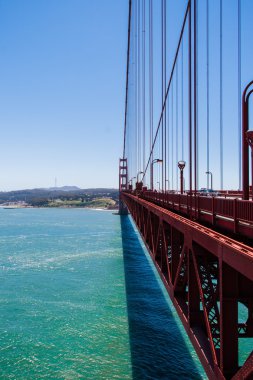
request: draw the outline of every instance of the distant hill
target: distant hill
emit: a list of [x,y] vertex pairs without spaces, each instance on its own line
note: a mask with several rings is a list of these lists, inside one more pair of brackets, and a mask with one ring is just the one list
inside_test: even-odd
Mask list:
[[47,188],[44,190],[59,191],[75,191],[82,190],[79,187],[75,186],[63,186],[61,187],[53,187]]
[[[0,192],[0,205],[11,203],[18,203],[22,202],[32,206],[43,206],[47,207],[48,204],[52,204],[56,201],[61,202],[65,202],[79,201],[81,206],[89,206],[90,204],[94,204],[94,201],[99,201],[101,204],[101,199],[109,199],[105,203],[111,206],[110,201],[111,199],[116,208],[118,201],[118,189],[99,188],[81,189],[76,186],[64,186],[62,187],[54,187],[46,189],[44,188],[18,190],[6,192]],[[77,202],[75,202],[75,204],[80,204]]]

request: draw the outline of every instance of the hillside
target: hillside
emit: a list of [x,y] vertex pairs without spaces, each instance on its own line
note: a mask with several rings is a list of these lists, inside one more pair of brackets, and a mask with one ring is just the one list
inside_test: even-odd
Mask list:
[[72,186],[66,186],[59,188],[18,190],[7,192],[0,192],[0,205],[4,206],[7,205],[28,206],[37,207],[80,207],[84,208],[86,207],[97,208],[116,209],[118,206],[118,190],[114,189],[99,188],[89,189],[82,189]]

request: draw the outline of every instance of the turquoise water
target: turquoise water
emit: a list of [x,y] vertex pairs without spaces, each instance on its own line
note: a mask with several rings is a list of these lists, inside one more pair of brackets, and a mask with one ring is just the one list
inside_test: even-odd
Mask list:
[[204,373],[178,321],[170,302],[160,283],[128,217],[121,218],[108,212],[91,210],[65,209],[28,209],[8,210],[0,209],[0,280],[1,284],[0,305],[1,320],[0,329],[0,379],[191,379],[205,379]]

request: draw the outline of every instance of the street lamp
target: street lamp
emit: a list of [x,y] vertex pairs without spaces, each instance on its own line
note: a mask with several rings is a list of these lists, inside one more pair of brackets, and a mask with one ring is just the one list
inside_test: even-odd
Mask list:
[[160,190],[160,183],[161,182],[157,181],[159,192]]
[[140,174],[144,174],[144,172],[143,171],[139,171],[137,174],[137,182],[139,182],[139,178],[138,180]]
[[152,191],[153,189],[153,165],[156,163],[163,163],[163,160],[161,159],[154,159],[151,163],[150,168],[151,172],[150,173],[150,185]]
[[181,160],[182,161],[178,161],[178,167],[180,171],[180,193],[183,194],[183,188],[184,190],[183,182],[184,178],[183,177],[183,171],[185,167],[186,163],[185,161]]
[[209,186],[209,184],[208,177],[209,179],[208,175],[212,176],[211,177],[211,191],[213,188],[213,177],[212,172],[208,171],[206,171],[207,177],[207,189]]
[[135,177],[133,177],[128,181],[131,182],[131,186],[132,188],[132,183],[133,179],[137,178]]
[[251,149],[251,155],[252,163],[251,167],[252,173],[252,180],[251,184],[252,190],[252,201],[253,199],[253,130],[248,130],[246,133],[246,138],[249,145]]
[[168,190],[170,190],[170,182],[168,178],[167,180],[166,178],[165,183],[168,182]]

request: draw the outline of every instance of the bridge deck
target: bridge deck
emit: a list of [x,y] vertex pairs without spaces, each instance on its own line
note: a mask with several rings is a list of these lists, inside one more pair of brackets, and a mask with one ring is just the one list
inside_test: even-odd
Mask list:
[[149,201],[165,208],[179,213],[188,217],[193,217],[195,221],[204,222],[227,231],[253,239],[253,201],[247,201],[236,198],[213,197],[201,196],[197,196],[186,194],[165,193],[159,192],[145,191],[139,193],[139,197]]
[[[239,350],[239,338],[253,338],[253,332],[253,248],[221,234],[173,212],[143,198],[147,196],[148,192],[140,197],[123,191],[120,196],[127,206],[139,230],[148,250],[190,338],[210,379],[228,379],[251,378],[253,374],[252,359],[250,355],[241,369],[238,364]],[[248,310],[248,319],[243,323],[238,323],[238,306],[241,302]],[[169,201],[164,194],[157,194],[156,203]]]

